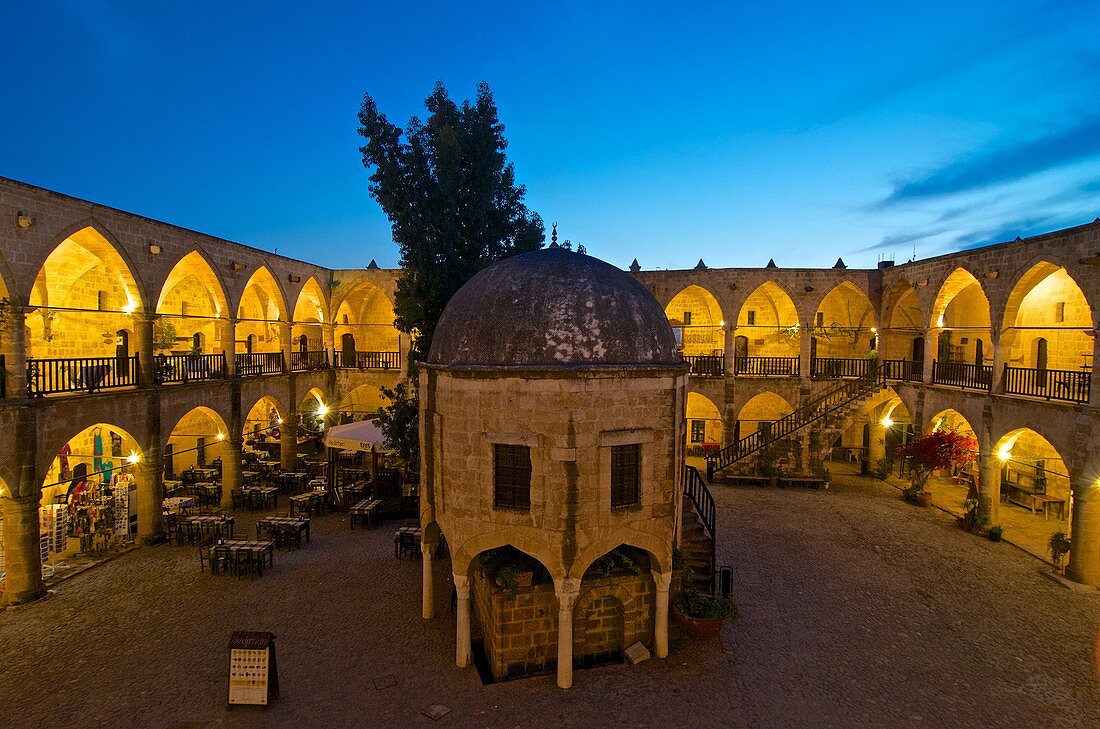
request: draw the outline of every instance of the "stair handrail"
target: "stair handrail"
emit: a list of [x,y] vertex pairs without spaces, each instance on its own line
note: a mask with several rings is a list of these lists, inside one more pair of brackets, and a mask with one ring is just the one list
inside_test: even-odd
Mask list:
[[711,576],[710,590],[713,595],[716,569],[716,505],[706,481],[695,467],[684,464],[684,493],[690,500],[701,520],[705,531],[710,534],[711,550],[710,560]]
[[880,362],[873,368],[869,368],[865,376],[851,380],[832,390],[812,400],[780,419],[762,426],[757,431],[742,438],[708,457],[706,461],[709,480],[714,474],[735,462],[779,440],[863,396],[869,391],[887,386],[886,369]]

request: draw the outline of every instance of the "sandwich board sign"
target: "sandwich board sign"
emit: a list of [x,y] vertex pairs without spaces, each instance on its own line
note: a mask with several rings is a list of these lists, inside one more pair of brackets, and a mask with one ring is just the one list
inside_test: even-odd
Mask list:
[[279,689],[275,645],[275,634],[268,632],[233,631],[229,645],[230,655],[228,694],[228,705],[268,705],[272,699],[278,696]]

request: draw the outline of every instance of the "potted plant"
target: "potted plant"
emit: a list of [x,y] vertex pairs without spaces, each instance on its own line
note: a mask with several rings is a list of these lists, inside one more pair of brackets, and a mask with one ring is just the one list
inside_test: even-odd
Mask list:
[[1000,525],[996,525],[989,528],[988,535],[990,540],[996,542],[1002,541],[1003,535],[1003,527]]
[[931,504],[932,496],[925,487],[929,478],[934,471],[968,466],[974,461],[977,451],[977,444],[975,439],[952,430],[944,429],[933,431],[898,448],[896,452],[907,460],[911,484],[903,492],[903,498],[911,503],[927,506]]
[[728,620],[735,620],[738,615],[738,608],[732,596],[710,595],[700,592],[691,580],[692,572],[689,567],[685,571],[681,588],[673,603],[673,613],[676,623],[687,636],[700,640],[711,639],[719,634],[724,623]]
[[1055,571],[1061,571],[1063,567],[1064,556],[1070,551],[1071,545],[1071,540],[1063,531],[1057,531],[1051,535],[1048,541],[1048,546],[1052,559],[1052,563]]

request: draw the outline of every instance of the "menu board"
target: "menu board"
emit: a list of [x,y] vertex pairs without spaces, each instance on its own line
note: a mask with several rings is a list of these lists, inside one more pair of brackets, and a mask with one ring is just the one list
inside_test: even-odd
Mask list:
[[268,705],[271,699],[278,695],[278,680],[275,653],[274,634],[269,632],[233,632],[230,643],[230,662],[228,692],[228,705]]

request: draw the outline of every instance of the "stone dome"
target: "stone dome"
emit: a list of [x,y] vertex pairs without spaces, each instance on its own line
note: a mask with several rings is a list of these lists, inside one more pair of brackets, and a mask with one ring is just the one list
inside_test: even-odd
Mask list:
[[427,363],[445,366],[532,367],[619,366],[679,366],[681,362],[673,332],[658,302],[642,285],[626,273],[599,259],[563,249],[549,248],[507,258],[484,269],[459,289],[448,303],[435,330]]

